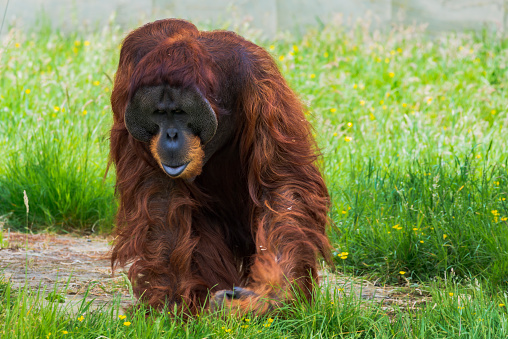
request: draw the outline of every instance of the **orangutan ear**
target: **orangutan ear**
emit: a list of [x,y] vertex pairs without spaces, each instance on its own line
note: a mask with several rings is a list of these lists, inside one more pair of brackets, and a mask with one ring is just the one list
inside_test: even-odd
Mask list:
[[128,104],[125,113],[125,124],[130,134],[136,139],[145,142],[149,142],[153,136],[157,134],[159,130],[159,126],[153,118],[154,113],[162,111],[170,112],[177,110],[182,111],[188,115],[188,127],[192,133],[201,139],[202,144],[206,144],[215,135],[218,123],[216,115],[207,99],[203,96],[195,89],[186,89],[171,87],[167,85],[161,85],[150,87],[143,87],[137,90],[135,94]]

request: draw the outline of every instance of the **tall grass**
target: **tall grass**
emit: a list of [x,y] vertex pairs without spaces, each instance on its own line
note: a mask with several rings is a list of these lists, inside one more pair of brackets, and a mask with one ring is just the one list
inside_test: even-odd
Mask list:
[[[13,30],[4,38],[0,54],[0,116],[0,146],[3,150],[0,162],[0,213],[9,215],[11,225],[20,228],[38,229],[52,227],[61,230],[93,228],[105,230],[111,230],[115,206],[112,174],[103,180],[107,163],[108,145],[108,128],[111,122],[108,100],[112,84],[109,79],[113,76],[120,31],[108,27],[101,32],[65,34],[44,28],[28,34]],[[27,226],[22,190],[26,190],[30,203],[30,212]]]

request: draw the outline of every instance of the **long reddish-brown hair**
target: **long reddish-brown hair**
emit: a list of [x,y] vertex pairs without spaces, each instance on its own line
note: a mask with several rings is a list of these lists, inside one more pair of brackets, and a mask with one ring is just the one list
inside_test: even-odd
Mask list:
[[[168,19],[150,23],[131,32],[123,42],[111,100],[114,117],[111,133],[111,158],[116,166],[117,179],[116,186],[120,202],[117,218],[116,238],[112,252],[113,267],[131,264],[129,274],[135,293],[150,305],[157,307],[167,304],[185,305],[192,310],[205,303],[207,293],[243,286],[251,292],[249,307],[255,307],[252,295],[282,299],[281,293],[294,283],[309,297],[312,289],[311,279],[317,280],[317,254],[329,260],[329,245],[325,231],[329,201],[327,190],[316,164],[317,155],[309,124],[304,115],[302,104],[283,78],[269,52],[233,33],[225,31],[199,31],[191,23],[181,20]],[[205,152],[206,163],[200,175],[192,182],[170,178],[158,166],[152,155],[148,144],[134,139],[125,127],[124,114],[128,103],[139,88],[162,84],[185,88],[196,88],[210,103],[217,116],[219,128],[215,138],[221,141],[211,155]]]

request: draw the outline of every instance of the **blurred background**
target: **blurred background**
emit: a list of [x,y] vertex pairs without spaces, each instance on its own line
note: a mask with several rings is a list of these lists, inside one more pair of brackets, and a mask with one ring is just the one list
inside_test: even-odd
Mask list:
[[374,27],[383,27],[395,21],[407,24],[422,23],[428,24],[428,31],[475,29],[486,27],[497,29],[505,29],[507,21],[508,1],[504,0],[324,0],[309,1],[305,0],[217,0],[213,1],[193,0],[180,1],[168,0],[112,0],[108,1],[98,0],[79,1],[75,0],[1,0],[0,13],[5,12],[5,23],[13,25],[32,25],[40,19],[41,13],[45,13],[55,28],[72,29],[77,25],[93,26],[105,24],[115,12],[117,23],[130,26],[154,19],[170,17],[177,17],[214,24],[241,20],[252,28],[260,30],[265,37],[269,37],[279,31],[290,31],[294,33],[303,33],[309,26],[324,25],[332,21],[343,20],[345,24],[351,24],[358,18],[372,17]]

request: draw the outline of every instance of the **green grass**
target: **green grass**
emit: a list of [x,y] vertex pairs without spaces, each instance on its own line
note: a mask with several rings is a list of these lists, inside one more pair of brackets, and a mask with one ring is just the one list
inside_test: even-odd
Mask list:
[[[69,230],[91,228],[111,230],[116,207],[114,195],[112,174],[103,181],[108,157],[108,127],[112,121],[108,102],[112,84],[109,79],[113,74],[118,52],[117,47],[121,38],[120,32],[109,29],[88,35],[84,33],[67,34],[42,30],[28,35],[12,29],[6,37],[0,55],[1,72],[0,85],[0,147],[3,151],[0,161],[0,214],[9,214],[11,225],[20,228]],[[23,193],[25,189],[28,197],[30,211],[27,221]]]
[[259,317],[251,316],[242,317],[228,316],[221,313],[204,313],[196,317],[185,319],[181,316],[169,317],[168,310],[147,316],[147,310],[142,308],[133,313],[125,313],[120,309],[118,300],[94,310],[90,301],[81,301],[73,311],[58,300],[48,299],[43,288],[35,292],[25,288],[14,292],[8,284],[0,283],[0,336],[8,338],[96,338],[103,336],[110,338],[359,338],[370,338],[376,336],[382,338],[399,338],[414,337],[423,338],[446,337],[506,337],[508,330],[506,306],[506,297],[489,298],[480,285],[472,284],[461,286],[448,282],[442,286],[437,282],[428,288],[432,301],[418,309],[407,309],[400,307],[385,307],[375,302],[365,301],[341,291],[317,293],[314,305],[301,303],[283,308],[284,316]]
[[[110,338],[131,337],[234,337],[452,337],[462,335],[477,337],[506,337],[508,333],[503,289],[508,286],[508,110],[508,41],[492,33],[426,35],[414,27],[396,27],[380,34],[360,25],[350,29],[330,25],[299,38],[285,36],[261,42],[278,61],[286,78],[307,105],[323,155],[321,164],[332,198],[330,235],[338,268],[350,274],[365,276],[382,283],[399,284],[427,289],[433,300],[419,310],[393,309],[387,315],[383,306],[341,295],[320,295],[313,306],[297,306],[289,319],[276,319],[268,329],[265,319],[253,319],[248,328],[238,319],[204,315],[185,324],[162,317],[146,320],[141,312],[133,314],[130,327],[121,325],[110,307],[101,312],[87,312],[83,323],[56,304],[42,304],[41,297],[25,291],[12,292],[0,308],[0,331],[22,337],[43,337],[66,330],[76,337],[95,337],[100,334]],[[123,32],[111,24],[101,30],[64,33],[43,27],[32,32],[13,30],[1,41],[0,56],[0,212],[11,229],[71,231],[92,229],[107,233],[112,227],[116,208],[113,170],[104,178],[108,153],[108,130],[112,122],[109,98]],[[23,190],[27,193],[29,212],[23,199]],[[11,290],[5,282],[0,293]]]

